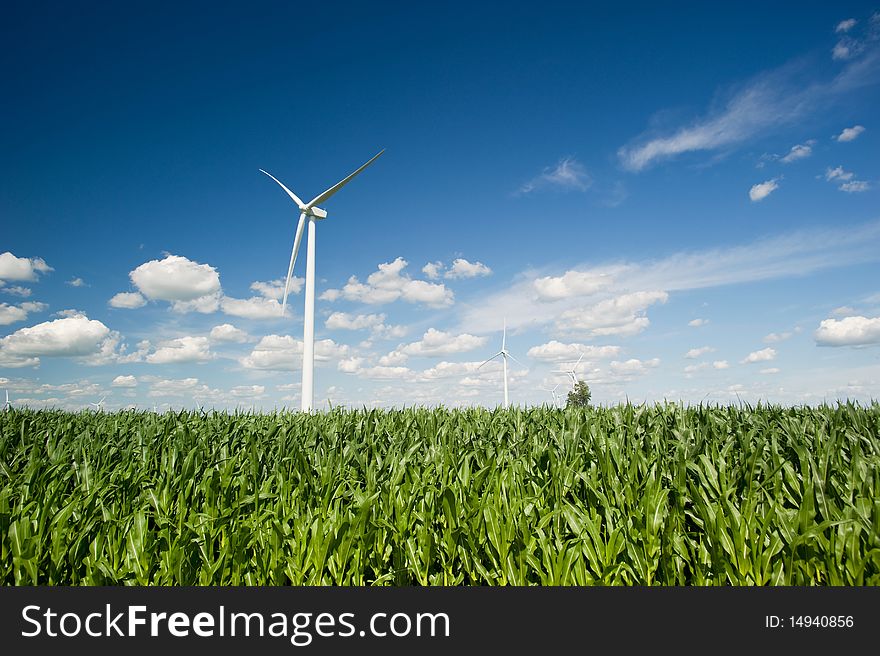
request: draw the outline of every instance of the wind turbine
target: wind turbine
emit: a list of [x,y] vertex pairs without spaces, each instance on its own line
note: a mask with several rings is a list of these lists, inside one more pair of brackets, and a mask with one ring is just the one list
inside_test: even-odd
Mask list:
[[509,352],[506,348],[506,319],[504,322],[502,346],[500,351],[482,363],[476,368],[479,369],[486,364],[500,355],[503,361],[504,405],[505,408],[509,407],[508,380],[507,372],[508,370],[507,360],[509,358],[522,365],[522,366],[526,366],[509,353]]
[[8,389],[5,390],[6,399],[4,407],[4,411],[9,411],[11,405],[9,400],[9,396]]
[[305,300],[303,342],[303,361],[301,395],[301,410],[307,412],[312,409],[313,401],[314,335],[315,256],[315,222],[327,218],[327,211],[316,206],[325,202],[384,153],[384,149],[377,154],[354,172],[307,203],[305,203],[274,176],[261,168],[260,171],[274,180],[297,205],[301,213],[297,227],[284,291],[281,314],[284,315],[289,286],[303,231],[306,218],[309,220],[305,285]]
[[556,391],[560,385],[558,384],[551,389],[547,388],[541,388],[541,389],[550,393],[552,397],[554,406],[558,405],[559,400],[559,396]]
[[569,375],[572,380],[573,386],[577,386],[578,380],[576,374],[576,369],[580,364],[585,354],[581,353],[580,357],[575,365],[570,369],[565,369],[555,370],[555,373],[565,373]]
[[90,405],[92,405],[96,407],[96,411],[102,411],[106,396],[105,396],[97,403],[95,403],[91,402]]

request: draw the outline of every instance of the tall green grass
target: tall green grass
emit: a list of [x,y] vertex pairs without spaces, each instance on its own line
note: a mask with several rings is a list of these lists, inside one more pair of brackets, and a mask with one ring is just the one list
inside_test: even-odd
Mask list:
[[499,410],[336,410],[321,414],[85,413],[16,410],[0,416],[0,574],[3,584],[450,585],[880,585],[880,403],[867,406],[848,404],[815,408],[638,406],[562,410],[546,408]]

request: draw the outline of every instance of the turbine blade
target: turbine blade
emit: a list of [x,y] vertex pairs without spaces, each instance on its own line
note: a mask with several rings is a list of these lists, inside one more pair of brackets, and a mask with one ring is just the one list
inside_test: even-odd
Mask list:
[[301,213],[297,228],[288,271],[284,290],[281,315],[284,316],[289,287],[290,282],[299,246],[301,242],[306,214],[305,213]]
[[522,366],[528,368],[527,365],[526,365],[513,356],[512,356],[508,351],[507,356]]
[[492,360],[503,354],[502,352],[498,352],[478,366],[477,369],[479,369],[484,365],[488,363]]
[[303,209],[303,203],[299,197],[295,194],[276,178],[265,170],[260,169],[260,171],[275,181],[289,196],[297,205],[299,208]]
[[584,355],[582,352],[577,362],[573,368],[573,370],[577,368],[582,360],[584,356]]
[[386,151],[383,148],[381,151],[354,172],[342,180],[313,199],[306,205],[304,209],[307,209],[319,204],[327,200],[372,163]]

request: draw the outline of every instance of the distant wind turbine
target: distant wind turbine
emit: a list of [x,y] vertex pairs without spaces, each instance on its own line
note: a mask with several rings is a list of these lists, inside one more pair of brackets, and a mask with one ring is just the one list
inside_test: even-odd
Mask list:
[[301,409],[305,412],[311,411],[313,404],[314,334],[315,257],[315,222],[327,218],[327,211],[316,206],[325,202],[384,153],[384,149],[377,154],[354,172],[307,203],[305,203],[281,182],[265,170],[259,170],[274,180],[297,205],[301,212],[295,235],[283,297],[281,314],[284,315],[290,282],[303,232],[305,220],[309,220],[305,285],[305,300],[303,340],[303,361],[301,395]]
[[5,390],[6,399],[4,407],[4,411],[8,411],[10,409],[11,405],[9,400],[9,396],[8,389]]
[[577,368],[580,364],[585,354],[581,353],[580,357],[575,365],[570,369],[564,369],[556,370],[555,373],[565,373],[569,375],[572,380],[573,386],[577,386],[578,381],[576,373]]
[[98,403],[91,402],[90,405],[95,406],[97,411],[102,411],[106,396],[104,396]]
[[508,380],[508,367],[507,360],[509,358],[522,365],[522,366],[526,366],[509,353],[509,352],[506,348],[506,321],[505,319],[503,330],[502,346],[500,351],[479,365],[476,369],[479,369],[486,364],[500,355],[503,361],[503,376],[504,398],[504,406],[505,408],[509,407]]
[[559,396],[556,391],[560,385],[558,384],[551,389],[549,388],[541,388],[541,389],[550,393],[552,397],[554,405],[558,405],[559,400]]

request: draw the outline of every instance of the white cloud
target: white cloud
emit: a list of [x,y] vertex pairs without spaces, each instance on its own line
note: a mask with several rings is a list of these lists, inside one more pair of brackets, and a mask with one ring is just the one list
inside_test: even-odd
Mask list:
[[684,357],[688,359],[695,359],[707,353],[714,352],[715,350],[713,347],[705,346],[691,349],[686,353]]
[[762,200],[768,196],[779,187],[778,180],[780,178],[775,178],[764,182],[753,185],[749,191],[749,197],[752,202],[757,202]]
[[469,351],[482,346],[486,344],[488,338],[475,336],[467,333],[456,335],[449,332],[445,332],[430,328],[424,334],[421,340],[407,344],[398,346],[398,351],[408,356],[421,357],[442,356]]
[[770,375],[779,373],[780,369],[778,368],[766,368],[760,370],[759,373],[765,375]]
[[47,264],[42,258],[25,258],[17,257],[8,251],[0,254],[0,280],[33,281],[37,280],[37,273],[44,274],[55,270]]
[[25,320],[29,314],[44,311],[48,306],[47,304],[38,302],[24,302],[17,306],[4,303],[0,303],[0,325],[8,325],[16,322]]
[[[673,158],[684,153],[718,150],[731,147],[781,126],[790,125],[821,108],[825,108],[832,102],[841,100],[850,92],[874,81],[876,74],[876,57],[869,56],[847,63],[834,77],[819,80],[813,71],[808,71],[805,60],[798,60],[761,74],[719,96],[705,115],[684,126],[663,134],[656,131],[647,132],[618,150],[618,156],[623,166],[630,171],[639,171],[655,163]],[[848,48],[838,54],[845,56],[853,54]]]
[[649,360],[641,360],[634,358],[622,362],[613,360],[610,364],[610,369],[613,375],[627,377],[638,376],[647,374],[649,370],[659,366],[660,361],[657,357]]
[[39,364],[39,357],[65,357],[88,356],[100,353],[103,344],[111,335],[110,329],[98,320],[90,320],[84,316],[79,316],[59,319],[20,329],[12,334],[0,339],[0,361],[5,366],[31,366]]
[[139,266],[129,273],[130,280],[147,299],[174,302],[188,302],[220,293],[220,284],[219,275],[215,268],[206,264],[201,264],[180,256],[168,255],[162,260],[152,260]]
[[221,304],[222,293],[218,291],[189,301],[173,301],[171,304],[172,311],[183,314],[191,312],[196,312],[204,314],[209,314],[217,311]]
[[277,319],[281,317],[282,304],[273,298],[259,297],[252,297],[248,299],[240,299],[224,296],[220,301],[220,307],[223,312],[228,315],[257,320],[262,319]]
[[854,27],[857,23],[856,19],[851,18],[842,21],[835,27],[835,32],[839,33],[843,33],[847,32]]
[[862,346],[880,343],[880,317],[871,318],[862,316],[850,316],[840,320],[830,319],[823,320],[814,335],[818,346]]
[[76,288],[85,286],[85,283],[83,279],[77,277],[66,282],[66,284],[72,287],[76,287]]
[[146,300],[139,292],[121,292],[113,296],[107,303],[112,307],[126,309],[134,309],[142,307],[146,304]]
[[519,193],[525,194],[544,189],[553,189],[567,191],[571,190],[586,191],[592,184],[592,180],[581,163],[571,157],[567,157],[560,160],[555,167],[546,167],[542,173],[520,187]]
[[119,375],[114,378],[111,384],[114,387],[132,388],[137,386],[138,382],[135,376],[131,375]]
[[[260,281],[255,281],[250,285],[250,289],[258,293],[265,298],[274,299],[278,301],[282,301],[284,292],[285,279],[284,278],[266,282]],[[287,295],[298,294],[302,291],[304,284],[304,278],[299,278],[292,275]]]
[[767,335],[763,338],[763,343],[776,343],[787,340],[792,336],[793,332],[783,332],[781,333],[771,333]]
[[530,348],[527,353],[527,357],[539,360],[558,362],[563,361],[577,361],[583,353],[586,361],[616,357],[620,355],[621,350],[620,346],[598,346],[575,343],[562,343],[554,339],[546,343]]
[[644,314],[650,305],[667,302],[668,294],[664,291],[643,291],[622,295],[601,301],[590,307],[563,311],[556,323],[557,329],[566,333],[581,333],[591,337],[610,335],[632,336],[643,331],[651,323]]
[[535,279],[533,283],[539,299],[551,301],[579,296],[592,295],[607,288],[612,284],[613,280],[609,273],[603,272],[571,270],[559,277],[549,276]]
[[231,395],[236,398],[251,398],[263,396],[265,392],[265,386],[261,385],[250,385],[248,386],[242,385],[233,387],[230,391]]
[[451,305],[454,299],[453,293],[441,283],[430,283],[420,280],[414,280],[402,272],[408,263],[401,256],[391,262],[378,265],[378,271],[369,275],[366,283],[361,283],[356,276],[351,276],[345,286],[340,290],[331,289],[323,293],[320,299],[333,301],[341,297],[350,301],[372,304],[385,304],[399,299],[411,303],[422,303],[432,307],[443,307]]
[[452,279],[471,278],[490,275],[492,272],[489,267],[480,262],[476,262],[472,263],[462,258],[458,258],[453,261],[452,265],[443,276],[448,279]]
[[214,354],[210,351],[208,338],[201,336],[197,337],[187,336],[161,342],[154,352],[146,356],[145,361],[152,364],[160,364],[206,362],[214,358]]
[[854,308],[847,306],[842,306],[832,310],[831,314],[841,317],[852,316],[858,314]]
[[398,350],[394,350],[380,358],[378,364],[382,366],[397,366],[405,364],[408,360],[408,355]]
[[231,324],[226,323],[220,325],[214,326],[211,330],[209,335],[211,340],[219,342],[228,342],[243,343],[248,341],[249,337],[245,331],[237,328]]
[[740,362],[745,364],[769,361],[775,359],[777,353],[775,349],[769,347],[764,349],[750,353]]
[[849,142],[854,140],[860,136],[866,129],[860,125],[856,125],[852,127],[843,129],[841,133],[835,137],[838,142]]
[[692,327],[701,327],[709,323],[709,319],[696,318],[688,322],[688,325]]
[[362,367],[365,361],[363,357],[351,357],[340,360],[337,364],[337,368],[340,372],[353,374],[358,372]]
[[718,370],[721,370],[729,368],[729,363],[725,360],[720,360],[718,361],[714,361],[713,363],[713,367]]
[[434,280],[438,279],[440,277],[440,273],[443,268],[443,263],[440,261],[435,261],[437,262],[428,263],[421,269],[429,279]]
[[814,142],[810,141],[804,144],[800,144],[793,146],[787,154],[780,159],[780,161],[786,164],[809,157],[812,153],[812,143]]
[[[246,368],[287,371],[300,369],[302,364],[303,342],[288,335],[279,336],[274,334],[263,337],[248,356],[240,359],[240,363]],[[349,356],[349,346],[338,344],[331,339],[315,340],[315,362],[326,362],[330,360],[336,360]]]
[[851,181],[843,183],[839,186],[839,190],[849,193],[858,193],[867,191],[871,188],[869,183],[865,181]]
[[198,378],[187,378],[185,379],[173,379],[159,380],[152,382],[149,397],[180,396],[192,396],[198,385]]
[[846,181],[851,179],[855,175],[851,172],[847,172],[840,166],[833,169],[829,167],[826,170],[825,177],[826,181]]
[[32,292],[31,289],[25,287],[19,286],[5,287],[5,285],[2,289],[3,292],[25,298],[30,297]]
[[701,362],[701,363],[689,365],[684,368],[684,373],[690,375],[702,370],[708,368],[709,364],[706,362]]
[[370,330],[373,337],[390,338],[399,338],[404,336],[408,329],[404,326],[389,326],[384,323],[386,314],[367,314],[353,315],[342,312],[333,312],[324,323],[327,328],[333,330]]
[[832,58],[835,60],[845,60],[850,58],[851,54],[851,42],[843,40],[837,43],[836,43],[832,50]]

